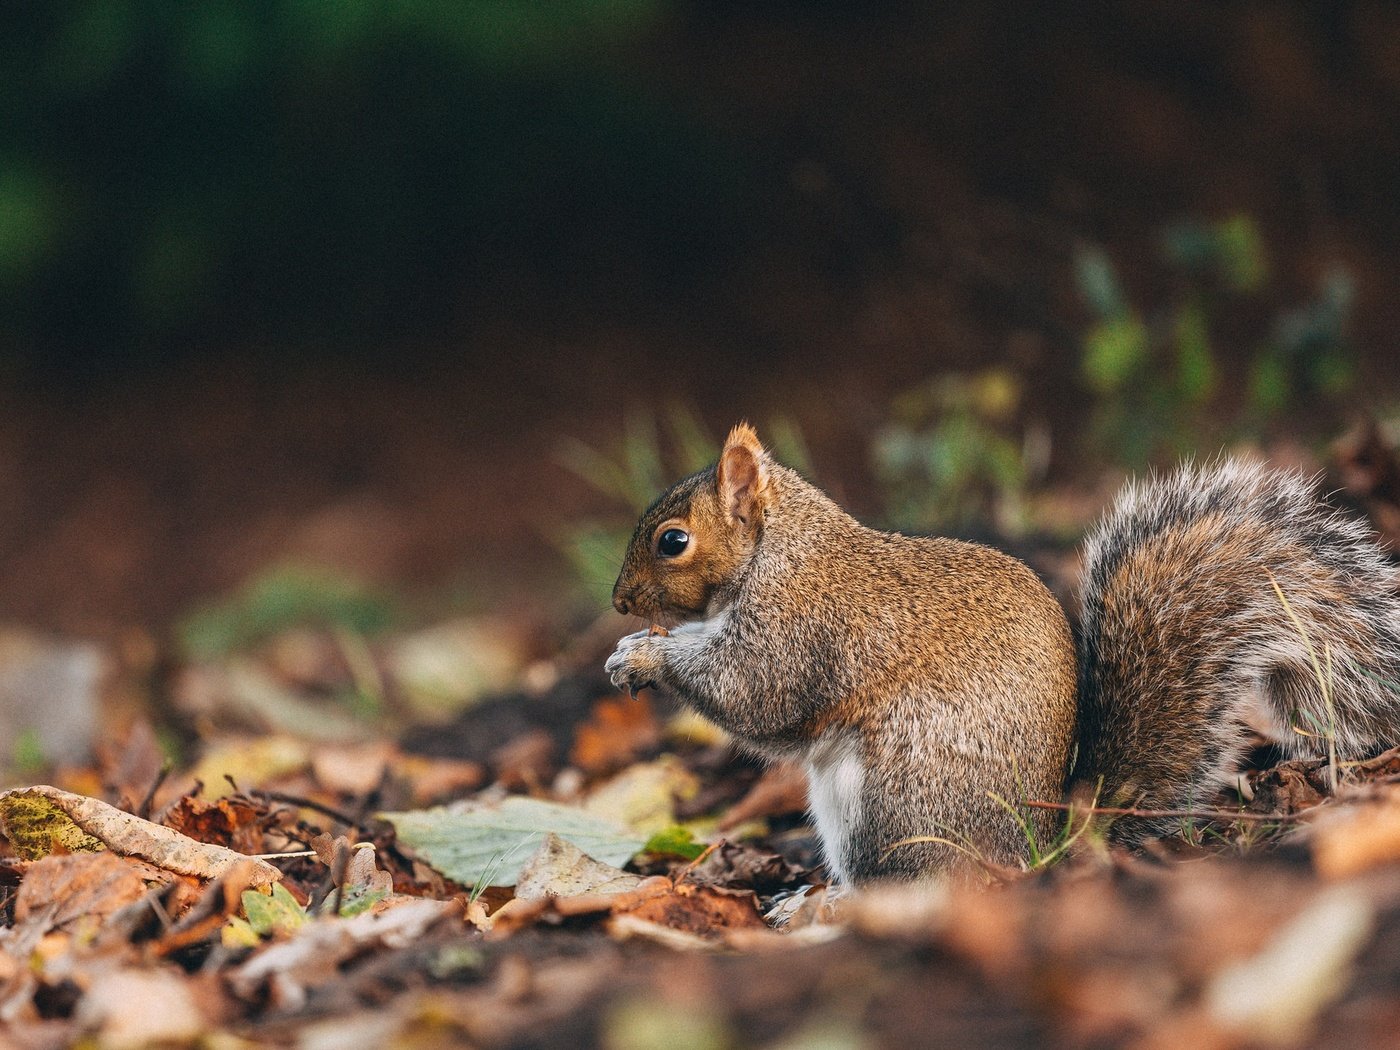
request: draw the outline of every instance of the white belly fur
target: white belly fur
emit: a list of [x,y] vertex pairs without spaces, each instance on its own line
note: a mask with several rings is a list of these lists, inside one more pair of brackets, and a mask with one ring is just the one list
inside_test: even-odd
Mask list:
[[865,774],[857,739],[852,736],[840,736],[821,740],[811,747],[806,757],[806,765],[809,781],[809,809],[820,837],[827,867],[838,882],[849,882],[849,840],[853,830],[862,817],[862,792]]

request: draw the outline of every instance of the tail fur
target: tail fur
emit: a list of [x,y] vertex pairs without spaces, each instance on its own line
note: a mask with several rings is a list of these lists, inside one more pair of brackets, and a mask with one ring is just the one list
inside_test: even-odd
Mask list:
[[[1080,742],[1073,780],[1101,784],[1100,799],[1157,809],[1197,805],[1233,779],[1250,727],[1263,732],[1292,756],[1324,756],[1330,736],[1340,757],[1354,756],[1400,740],[1400,575],[1365,524],[1340,514],[1316,496],[1314,482],[1298,474],[1228,460],[1128,486],[1087,545],[1080,655]],[[1145,830],[1122,825],[1119,836],[1132,838]]]

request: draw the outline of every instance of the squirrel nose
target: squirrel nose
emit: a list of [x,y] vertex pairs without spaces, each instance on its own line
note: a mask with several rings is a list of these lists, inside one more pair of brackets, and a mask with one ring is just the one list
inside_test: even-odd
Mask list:
[[631,612],[632,606],[628,599],[622,596],[615,596],[613,600],[613,604],[616,610],[623,615],[627,615]]

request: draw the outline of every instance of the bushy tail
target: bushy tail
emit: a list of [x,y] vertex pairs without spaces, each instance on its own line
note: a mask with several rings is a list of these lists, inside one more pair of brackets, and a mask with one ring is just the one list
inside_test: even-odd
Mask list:
[[1250,727],[1262,732],[1294,756],[1355,755],[1400,741],[1400,576],[1364,523],[1339,514],[1316,496],[1314,483],[1297,474],[1229,461],[1206,467],[1187,466],[1168,477],[1128,486],[1087,545],[1080,657],[1080,744],[1074,779],[1092,784],[1102,778],[1101,799],[1166,809],[1199,804],[1232,779]]

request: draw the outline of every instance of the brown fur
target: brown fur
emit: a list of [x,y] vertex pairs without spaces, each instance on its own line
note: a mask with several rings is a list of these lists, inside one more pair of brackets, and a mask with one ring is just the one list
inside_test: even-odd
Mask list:
[[[758,751],[803,756],[822,741],[853,733],[868,782],[863,822],[852,832],[850,874],[857,879],[961,868],[966,856],[949,846],[922,844],[884,852],[900,839],[917,836],[964,838],[993,863],[1013,863],[1024,856],[1024,837],[1012,817],[988,796],[1058,798],[1063,786],[1074,719],[1074,657],[1068,626],[1058,605],[1027,566],[990,548],[948,540],[915,538],[866,529],[793,472],[747,446],[753,431],[736,427],[721,458],[722,470],[707,470],[678,483],[646,511],[636,530],[614,592],[619,607],[667,623],[723,616],[723,627],[698,650],[684,652],[658,638],[631,648],[622,681],[662,683]],[[686,523],[694,547],[685,561],[657,556],[655,537],[672,520]],[[1053,835],[1054,818],[1038,813],[1033,819],[1043,836]],[[753,499],[733,499],[734,484]]]
[[[1344,757],[1400,738],[1400,700],[1384,682],[1400,679],[1400,610],[1395,573],[1364,526],[1331,513],[1301,477],[1228,462],[1126,490],[1087,548],[1084,620],[1078,663],[1062,611],[1033,573],[1017,560],[980,545],[883,533],[862,526],[795,473],[773,462],[746,425],[730,434],[718,466],[680,481],[642,515],[613,594],[619,609],[679,627],[668,637],[628,636],[607,663],[618,686],[664,685],[758,751],[802,758],[809,764],[814,815],[833,871],[849,879],[966,873],[967,853],[946,843],[894,844],[919,835],[949,840],[993,863],[1013,865],[1027,858],[1023,829],[1002,804],[1061,797],[1072,749],[1077,756],[1070,782],[1102,789],[1105,798],[1168,808],[1198,803],[1228,781],[1245,742],[1244,725],[1260,726],[1292,754],[1325,753],[1324,729]],[[656,537],[672,525],[689,531],[692,545],[679,557],[660,556]],[[1309,649],[1333,657],[1329,712],[1310,662]],[[1037,809],[1027,818],[1043,844],[1057,832],[1058,818]],[[1123,820],[1111,832],[1128,842],[1158,828]]]

